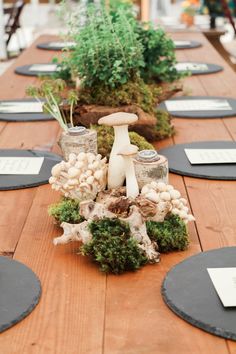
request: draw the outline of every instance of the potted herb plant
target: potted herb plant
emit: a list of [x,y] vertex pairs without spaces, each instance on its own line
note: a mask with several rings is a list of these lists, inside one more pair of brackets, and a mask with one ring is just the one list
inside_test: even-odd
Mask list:
[[[184,75],[177,72],[175,67],[176,61],[173,42],[161,28],[155,29],[149,24],[148,28],[139,23],[135,18],[132,11],[129,11],[129,2],[121,2],[125,7],[125,11],[117,5],[120,1],[116,2],[112,1],[109,10],[102,6],[89,6],[85,12],[80,12],[77,17],[74,13],[70,25],[70,37],[76,44],[73,50],[61,61],[62,71],[58,71],[56,75],[63,78],[71,79],[78,78],[80,85],[78,92],[78,101],[74,109],[74,123],[84,125],[95,124],[100,117],[119,110],[137,113],[140,119],[131,129],[143,134],[148,140],[158,140],[172,134],[173,130],[169,115],[157,109],[158,103],[174,94],[180,87],[176,82]],[[68,111],[69,107],[65,105],[64,110]]]

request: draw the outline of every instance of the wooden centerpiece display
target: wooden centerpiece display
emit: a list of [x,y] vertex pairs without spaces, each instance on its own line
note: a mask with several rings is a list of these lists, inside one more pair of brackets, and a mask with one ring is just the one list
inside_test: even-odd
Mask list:
[[133,122],[139,117],[130,113],[120,112],[101,118],[98,123],[113,126],[115,137],[108,165],[106,157],[88,152],[82,152],[78,154],[70,154],[67,162],[63,161],[52,168],[52,176],[49,181],[53,189],[62,193],[63,199],[57,204],[50,206],[49,213],[53,216],[63,229],[63,235],[54,239],[55,245],[76,241],[82,242],[80,253],[89,256],[100,265],[102,271],[118,274],[130,270],[135,270],[147,263],[158,263],[160,259],[160,252],[166,252],[174,250],[185,250],[188,245],[188,236],[186,224],[195,218],[189,212],[186,199],[182,198],[180,193],[173,186],[158,180],[158,176],[144,185],[140,190],[134,169],[134,159],[138,152],[138,147],[130,143],[128,132],[128,124]]
[[[129,8],[124,11],[122,7],[108,9],[101,5],[90,5],[71,20],[71,40],[75,42],[75,46],[62,61],[54,79],[43,81],[40,87],[30,87],[27,92],[36,99],[45,99],[44,109],[57,119],[63,130],[60,140],[60,144],[65,160],[53,167],[50,181],[52,188],[64,195],[62,201],[49,207],[49,212],[63,228],[63,235],[54,239],[55,244],[77,241],[82,242],[80,253],[89,256],[100,265],[102,271],[118,274],[130,270],[135,270],[147,263],[159,263],[161,252],[186,249],[188,245],[188,235],[186,224],[195,218],[189,214],[187,202],[174,187],[168,184],[168,171],[166,158],[157,156],[153,146],[144,139],[156,141],[173,134],[173,129],[168,112],[157,110],[157,103],[179,90],[173,82],[184,75],[177,72],[173,41],[167,37],[163,29],[145,28],[135,20]],[[137,166],[141,162],[137,155],[140,149],[140,156],[148,156],[143,150],[155,155],[154,160],[144,163],[141,167],[146,173],[137,173]],[[83,134],[72,135],[75,130],[80,130],[87,128],[87,136],[94,137],[92,143],[87,144]],[[73,81],[79,83],[75,89],[68,88]]]

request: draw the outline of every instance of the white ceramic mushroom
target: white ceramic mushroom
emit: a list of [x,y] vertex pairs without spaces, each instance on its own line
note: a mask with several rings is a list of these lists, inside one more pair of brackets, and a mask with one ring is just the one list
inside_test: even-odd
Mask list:
[[112,126],[114,129],[114,141],[112,149],[110,155],[108,171],[108,189],[118,188],[123,185],[125,178],[125,172],[124,161],[121,156],[117,155],[117,154],[122,148],[130,143],[128,131],[128,125],[133,123],[137,121],[139,117],[135,114],[122,112],[117,112],[104,117],[100,118],[98,122],[101,125]]
[[133,161],[133,157],[137,154],[138,150],[138,147],[134,145],[130,144],[122,148],[118,153],[119,156],[122,156],[124,163],[125,172],[126,184],[126,195],[127,197],[136,198],[139,194],[139,189],[136,177],[135,172]]

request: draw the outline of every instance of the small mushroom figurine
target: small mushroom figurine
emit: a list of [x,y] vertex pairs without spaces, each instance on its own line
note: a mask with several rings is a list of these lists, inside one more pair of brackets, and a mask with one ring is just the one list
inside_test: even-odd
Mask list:
[[135,172],[133,161],[133,157],[136,155],[138,151],[138,147],[134,145],[130,144],[122,148],[118,153],[118,155],[123,157],[124,163],[125,172],[126,184],[126,195],[127,197],[136,198],[139,194],[139,189],[136,177]]
[[109,162],[108,173],[108,189],[112,189],[117,188],[123,185],[125,178],[125,172],[124,161],[121,156],[118,155],[118,153],[122,148],[130,143],[128,131],[128,125],[134,123],[138,120],[138,116],[136,114],[121,112],[117,112],[104,117],[100,118],[98,122],[100,125],[113,126],[114,130],[114,141],[110,156]]

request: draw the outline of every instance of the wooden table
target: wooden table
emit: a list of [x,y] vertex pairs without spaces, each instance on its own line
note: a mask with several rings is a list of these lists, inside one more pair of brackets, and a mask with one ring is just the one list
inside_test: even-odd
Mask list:
[[[12,328],[0,334],[0,354],[7,354],[102,354],[236,354],[236,343],[216,337],[192,326],[179,318],[169,310],[162,300],[160,289],[165,274],[171,267],[187,257],[205,250],[236,244],[236,182],[213,181],[170,175],[170,181],[188,198],[197,222],[189,226],[191,245],[187,251],[163,255],[160,265],[149,265],[137,272],[118,276],[101,274],[96,266],[84,257],[75,254],[78,247],[76,243],[55,247],[52,243],[53,238],[61,233],[47,213],[47,206],[58,200],[59,195],[48,185],[22,190],[0,192],[0,253],[23,262],[34,270],[42,282],[43,291],[40,303],[29,316]],[[177,51],[178,59],[210,62],[224,66],[224,71],[216,74],[197,76],[185,79],[185,88],[195,95],[208,95],[235,96],[236,75],[201,33],[179,33],[172,36],[176,39],[197,40],[203,42],[203,47],[197,49]],[[57,122],[12,123],[0,122],[0,148],[27,148],[57,151],[56,143],[60,130]],[[177,143],[205,140],[234,140],[236,136],[236,118],[229,119],[203,120],[175,119],[176,134],[173,139],[168,139],[156,145],[162,147]],[[14,64],[0,79],[0,100],[25,97],[25,88],[30,84],[35,84],[39,79],[15,75],[12,70],[19,65],[50,61],[56,53],[36,49],[34,45],[23,53]],[[55,39],[44,35],[38,42]]]

